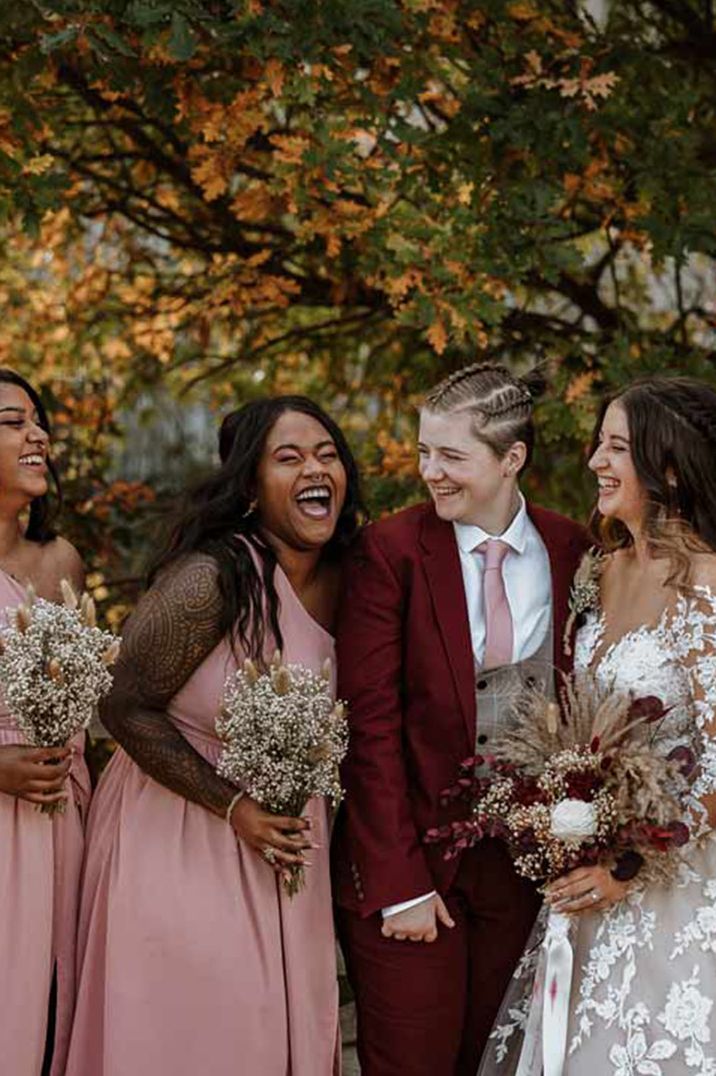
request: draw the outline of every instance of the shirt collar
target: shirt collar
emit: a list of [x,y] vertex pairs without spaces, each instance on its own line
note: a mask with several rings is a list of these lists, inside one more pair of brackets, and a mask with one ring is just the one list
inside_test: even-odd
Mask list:
[[498,537],[512,548],[518,555],[523,553],[527,542],[528,518],[526,503],[523,495],[519,493],[520,504],[517,512],[507,529],[500,535],[490,535],[479,526],[459,523],[453,523],[456,539],[461,552],[468,553],[474,551],[477,546],[488,539]]

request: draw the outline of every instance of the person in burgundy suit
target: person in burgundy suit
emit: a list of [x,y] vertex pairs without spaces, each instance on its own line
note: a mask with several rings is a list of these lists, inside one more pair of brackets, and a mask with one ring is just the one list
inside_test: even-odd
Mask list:
[[446,863],[441,847],[423,844],[424,831],[457,817],[460,810],[441,804],[440,792],[453,783],[461,760],[478,752],[489,752],[490,742],[507,722],[516,694],[531,686],[555,692],[557,671],[568,665],[562,644],[572,577],[588,544],[584,530],[572,521],[525,502],[517,481],[531,458],[534,435],[530,386],[501,366],[476,363],[448,377],[429,394],[421,411],[419,441],[420,470],[432,499],[365,528],[349,565],[338,631],[339,696],[348,701],[351,741],[344,772],[346,800],[336,828],[333,856],[338,928],[357,1005],[361,1076],[473,1076],[512,970],[521,955],[539,904],[534,887],[516,875],[504,846],[490,839]]

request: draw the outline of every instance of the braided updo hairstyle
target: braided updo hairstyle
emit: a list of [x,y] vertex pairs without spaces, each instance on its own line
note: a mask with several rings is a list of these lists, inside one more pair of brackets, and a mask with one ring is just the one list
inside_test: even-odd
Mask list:
[[[654,555],[668,557],[673,565],[669,583],[688,584],[690,575],[690,553],[716,551],[716,390],[705,383],[689,377],[651,377],[641,379],[605,400],[601,406],[589,453],[595,452],[606,408],[616,399],[624,409],[628,420],[631,456],[636,473],[647,494],[645,529]],[[592,518],[592,529],[608,550],[631,545],[632,539],[627,527],[618,520],[603,518],[596,509]]]
[[545,383],[542,375],[535,371],[522,377],[515,376],[506,366],[487,362],[470,364],[448,376],[429,392],[423,402],[423,408],[434,413],[465,412],[471,415],[473,436],[489,446],[498,458],[503,458],[513,444],[520,441],[526,445],[526,456],[523,470],[530,463],[534,448],[535,434],[533,418],[533,399],[544,391]]

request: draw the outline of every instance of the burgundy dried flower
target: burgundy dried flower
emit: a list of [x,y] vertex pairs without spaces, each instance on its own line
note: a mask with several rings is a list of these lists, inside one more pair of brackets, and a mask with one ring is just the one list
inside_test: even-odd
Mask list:
[[565,783],[566,793],[569,798],[582,800],[586,802],[591,802],[599,788],[602,786],[602,781],[598,774],[590,771],[574,771],[569,773],[565,777]]
[[670,708],[665,708],[661,700],[655,696],[645,696],[634,699],[629,708],[628,716],[631,721],[641,720],[647,723],[651,723],[663,719]]
[[684,745],[680,745],[672,749],[667,757],[678,764],[680,773],[686,778],[690,777],[696,768],[696,759],[694,754],[688,746]]

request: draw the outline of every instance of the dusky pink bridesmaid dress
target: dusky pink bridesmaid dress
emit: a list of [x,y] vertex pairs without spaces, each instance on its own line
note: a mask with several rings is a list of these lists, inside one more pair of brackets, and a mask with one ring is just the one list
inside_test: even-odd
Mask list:
[[[0,1072],[5,1076],[40,1076],[45,1048],[52,977],[56,969],[57,1006],[51,1076],[63,1076],[75,997],[75,949],[80,874],[83,850],[83,821],[89,805],[90,781],[83,755],[84,733],[72,741],[73,758],[65,813],[51,817],[40,812],[34,804],[0,792]],[[17,606],[24,597],[24,586],[0,570],[0,611]],[[4,704],[0,701],[0,745],[22,744],[26,742]]]
[[[90,814],[79,932],[79,989],[67,1076],[331,1076],[339,1067],[338,1004],[328,856],[329,834],[325,802],[313,799],[307,808],[317,849],[312,851],[307,886],[292,899],[286,897],[268,864],[238,840],[227,821],[171,792],[148,776],[119,748],[100,781]],[[214,728],[226,676],[236,668],[236,659],[225,641],[208,656],[170,703],[170,716],[189,742],[214,765],[221,750]],[[333,657],[333,639],[305,610],[279,567],[276,576],[285,659],[319,669],[327,657]]]

